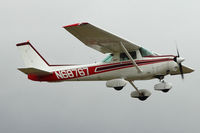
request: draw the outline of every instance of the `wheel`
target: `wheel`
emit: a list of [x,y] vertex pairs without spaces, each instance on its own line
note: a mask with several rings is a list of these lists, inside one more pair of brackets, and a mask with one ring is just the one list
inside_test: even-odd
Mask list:
[[119,86],[121,87],[114,87],[115,90],[119,91],[123,89],[123,86]]
[[165,89],[163,90],[161,91],[165,93],[166,93],[171,89]]
[[147,91],[149,90],[142,89],[140,90],[139,90],[140,93],[137,92],[139,91],[134,91],[131,93],[131,97],[133,98],[137,98],[142,101],[145,101],[150,95],[151,97],[151,92]]
[[150,96],[141,96],[137,98],[140,99],[138,100],[144,101]]
[[145,96],[144,93],[141,93],[139,97],[138,98],[139,100],[144,101],[150,96]]

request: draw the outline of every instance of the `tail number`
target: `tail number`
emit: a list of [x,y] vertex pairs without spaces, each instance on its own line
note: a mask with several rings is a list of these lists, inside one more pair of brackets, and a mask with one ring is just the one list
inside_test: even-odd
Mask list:
[[78,68],[76,69],[69,69],[65,70],[55,71],[55,76],[56,74],[57,79],[66,79],[77,78],[87,76],[89,76],[89,72],[88,68]]

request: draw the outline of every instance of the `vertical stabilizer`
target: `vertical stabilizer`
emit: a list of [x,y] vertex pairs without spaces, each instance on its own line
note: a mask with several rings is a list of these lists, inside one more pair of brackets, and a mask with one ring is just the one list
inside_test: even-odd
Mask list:
[[23,60],[25,65],[25,67],[29,68],[33,67],[31,68],[35,68],[43,70],[48,70],[49,66],[48,62],[44,59],[30,43],[29,41],[26,42],[17,44],[16,46],[17,46]]

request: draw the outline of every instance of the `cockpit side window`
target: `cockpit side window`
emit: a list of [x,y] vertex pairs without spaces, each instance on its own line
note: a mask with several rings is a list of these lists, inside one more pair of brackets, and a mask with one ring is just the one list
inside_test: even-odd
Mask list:
[[[120,61],[124,61],[129,60],[128,55],[127,57],[126,53],[120,53]],[[136,51],[131,51],[133,52],[129,52],[129,53],[133,59],[136,59],[137,58],[136,53]]]
[[142,56],[142,57],[149,56],[153,56],[154,54],[147,50],[141,47],[139,50]]

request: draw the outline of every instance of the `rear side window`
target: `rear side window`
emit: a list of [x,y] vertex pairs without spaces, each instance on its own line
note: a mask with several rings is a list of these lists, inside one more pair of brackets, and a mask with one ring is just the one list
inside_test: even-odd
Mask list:
[[112,61],[113,55],[114,54],[111,54],[107,56],[103,61],[103,62],[108,63]]

